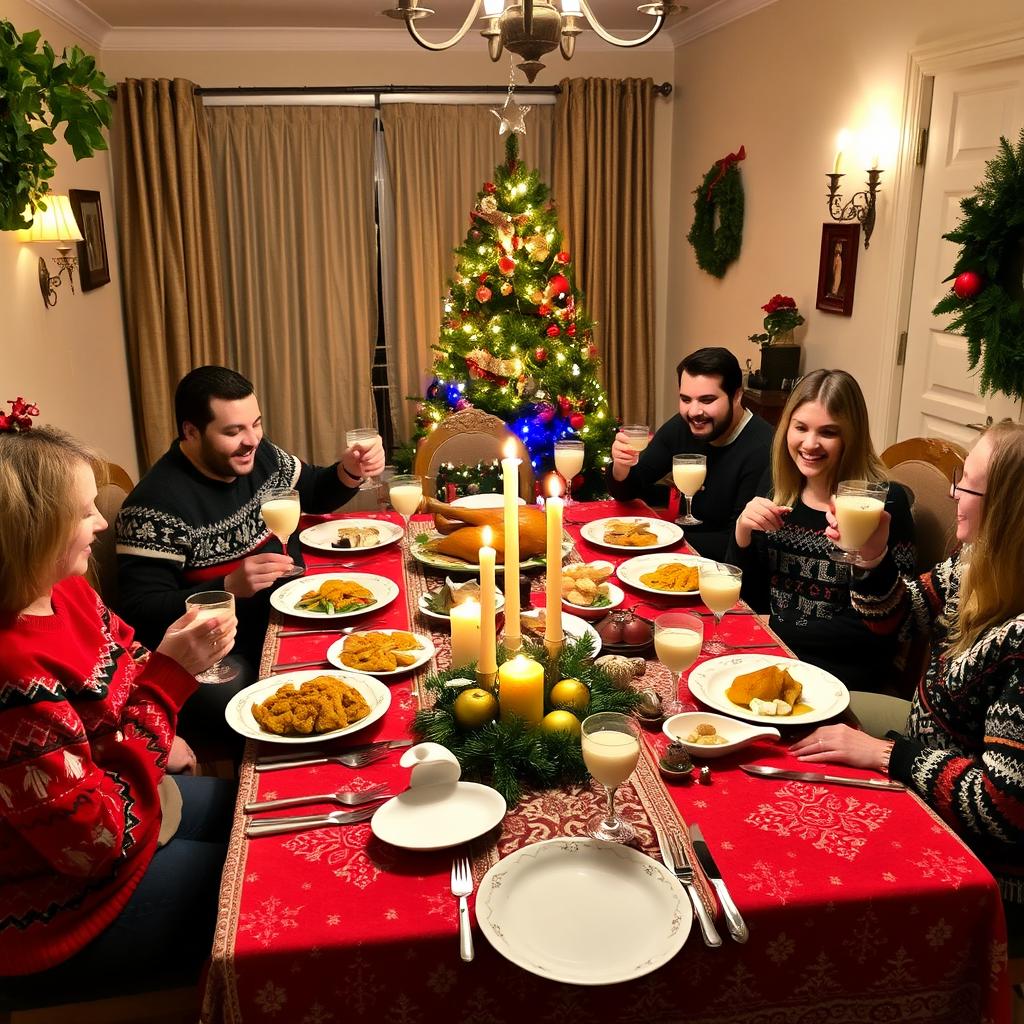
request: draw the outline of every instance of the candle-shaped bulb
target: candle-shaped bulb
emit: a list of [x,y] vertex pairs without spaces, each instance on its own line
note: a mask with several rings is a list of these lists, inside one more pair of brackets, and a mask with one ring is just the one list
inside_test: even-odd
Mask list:
[[490,548],[493,544],[493,531],[491,525],[484,525],[482,532],[483,545]]

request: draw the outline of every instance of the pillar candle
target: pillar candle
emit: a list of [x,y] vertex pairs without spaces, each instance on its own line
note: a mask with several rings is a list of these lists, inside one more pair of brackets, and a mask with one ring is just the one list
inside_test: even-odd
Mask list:
[[518,716],[531,725],[537,725],[543,717],[544,697],[544,669],[539,663],[522,655],[518,655],[500,665],[498,672],[500,716],[502,721],[506,721],[513,715]]
[[511,652],[518,650],[521,645],[520,600],[520,557],[518,503],[518,471],[521,461],[514,457],[515,447],[511,438],[505,447],[502,460],[504,512],[504,538],[505,646]]
[[452,644],[451,666],[456,669],[479,660],[481,637],[481,606],[476,600],[469,600],[450,608]]
[[496,659],[495,592],[495,573],[496,551],[492,545],[492,531],[490,526],[485,526],[483,530],[484,546],[479,549],[481,598],[480,603],[479,638],[480,649],[477,667],[478,675],[493,674],[497,669]]
[[[546,526],[546,603],[545,640],[551,643],[561,643],[563,637],[561,617],[562,562],[563,500],[552,492],[545,503]],[[557,484],[553,478],[549,490],[555,493]]]

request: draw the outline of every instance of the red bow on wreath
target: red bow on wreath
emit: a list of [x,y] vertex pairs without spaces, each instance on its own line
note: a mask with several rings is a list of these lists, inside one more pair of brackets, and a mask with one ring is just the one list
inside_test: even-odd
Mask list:
[[706,196],[707,200],[711,201],[714,189],[724,176],[729,167],[736,163],[745,159],[745,148],[742,144],[738,151],[730,154],[715,163],[718,168],[718,172],[715,178],[708,186]]
[[0,413],[0,432],[20,433],[29,430],[32,425],[32,418],[39,415],[39,407],[32,403],[26,403],[20,395],[16,400],[7,400],[12,407],[11,414]]

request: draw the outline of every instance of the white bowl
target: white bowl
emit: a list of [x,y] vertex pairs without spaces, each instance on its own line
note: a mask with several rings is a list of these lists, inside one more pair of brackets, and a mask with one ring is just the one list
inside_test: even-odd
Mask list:
[[[663,732],[671,739],[678,740],[691,756],[709,759],[717,758],[741,749],[761,738],[780,739],[780,731],[772,727],[759,727],[714,713],[697,711],[682,713],[671,716],[663,724]],[[707,745],[688,742],[685,738],[694,732],[700,724],[712,724],[719,735],[728,741],[722,744]]]
[[572,603],[566,599],[562,599],[562,607],[564,611],[585,619],[599,619],[609,612],[623,603],[625,595],[622,589],[606,580],[608,588],[609,603],[598,606],[585,606]]

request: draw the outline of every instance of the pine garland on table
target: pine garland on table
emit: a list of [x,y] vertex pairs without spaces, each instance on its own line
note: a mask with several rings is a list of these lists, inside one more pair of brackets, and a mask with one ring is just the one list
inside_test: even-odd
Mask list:
[[[516,717],[507,722],[495,721],[473,730],[461,728],[454,716],[454,702],[463,689],[445,686],[450,679],[474,677],[475,665],[433,673],[425,682],[425,687],[436,700],[432,707],[421,709],[416,715],[412,728],[419,739],[439,743],[453,752],[460,762],[463,775],[488,781],[503,797],[511,808],[521,799],[524,787],[545,789],[563,784],[584,782],[588,775],[583,759],[579,735],[544,731],[538,726],[528,726]],[[605,672],[595,666],[593,642],[588,634],[575,643],[569,642],[563,647],[558,664],[558,678],[576,678],[588,686],[591,700],[586,715],[609,711],[630,713],[639,701],[639,694],[629,689],[620,689]],[[544,647],[525,643],[522,653],[542,664],[548,664]],[[507,652],[498,647],[498,665],[508,659]],[[545,693],[545,710],[551,709]]]
[[737,153],[732,153],[718,161],[708,170],[700,186],[695,191],[694,222],[686,238],[694,248],[699,268],[716,277],[723,277],[729,265],[737,259],[741,250],[744,215],[744,194],[738,163],[746,157],[745,149],[742,145]]

